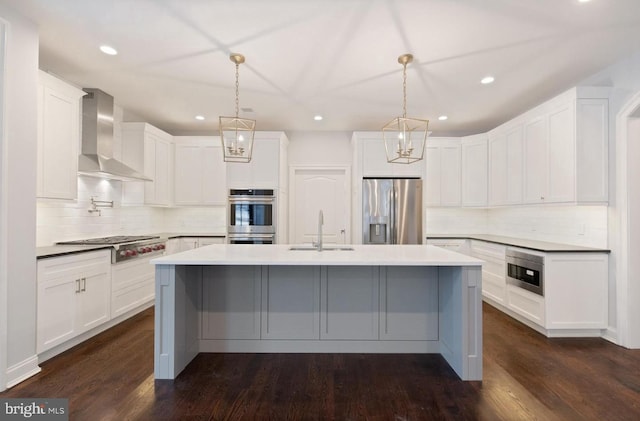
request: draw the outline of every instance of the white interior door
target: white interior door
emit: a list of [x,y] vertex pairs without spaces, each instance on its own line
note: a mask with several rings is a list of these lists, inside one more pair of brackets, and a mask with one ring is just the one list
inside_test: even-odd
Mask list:
[[292,184],[291,188],[290,223],[290,242],[298,244],[316,242],[318,234],[319,210],[323,211],[324,220],[323,229],[323,243],[350,243],[350,183],[350,168],[292,168],[290,180]]

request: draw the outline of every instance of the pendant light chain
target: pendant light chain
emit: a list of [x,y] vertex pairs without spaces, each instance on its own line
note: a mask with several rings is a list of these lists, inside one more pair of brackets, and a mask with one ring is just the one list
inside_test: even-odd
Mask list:
[[235,113],[236,119],[239,115],[239,63],[235,63],[236,68],[236,72],[235,75],[236,79],[235,88],[235,93],[236,97],[235,102]]
[[407,63],[404,63],[403,66],[403,118],[406,118],[406,96],[407,98],[406,91],[406,69]]

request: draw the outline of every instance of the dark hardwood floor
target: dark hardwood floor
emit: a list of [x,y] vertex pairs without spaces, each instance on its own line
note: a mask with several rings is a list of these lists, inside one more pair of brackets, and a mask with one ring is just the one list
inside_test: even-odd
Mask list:
[[148,310],[132,319],[42,364],[42,373],[2,393],[0,397],[50,397],[69,398],[70,420],[442,420],[640,420],[640,350],[628,350],[599,339],[548,339],[485,304],[484,308],[484,381],[462,383],[439,355],[307,354],[200,354],[175,381],[155,381],[153,377],[153,309]]

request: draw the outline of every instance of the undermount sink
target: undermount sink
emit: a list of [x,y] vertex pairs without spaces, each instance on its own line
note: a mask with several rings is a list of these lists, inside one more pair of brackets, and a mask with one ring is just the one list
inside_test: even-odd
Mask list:
[[[353,251],[354,249],[353,247],[343,246],[323,246],[321,251]],[[318,248],[313,246],[293,246],[289,248],[289,250],[294,251],[318,251]]]

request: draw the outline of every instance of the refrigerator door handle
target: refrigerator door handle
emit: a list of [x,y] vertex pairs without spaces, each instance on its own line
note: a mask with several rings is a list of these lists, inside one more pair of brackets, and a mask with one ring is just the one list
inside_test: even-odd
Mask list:
[[396,203],[397,199],[395,186],[394,185],[390,192],[390,197],[389,204],[390,208],[389,212],[390,218],[390,239],[389,244],[397,244],[397,238],[396,215]]

